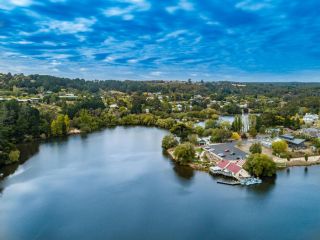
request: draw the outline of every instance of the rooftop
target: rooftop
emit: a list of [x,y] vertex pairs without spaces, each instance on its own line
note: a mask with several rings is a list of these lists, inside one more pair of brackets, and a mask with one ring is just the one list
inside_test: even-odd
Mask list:
[[235,146],[236,144],[235,142],[232,142],[228,143],[224,143],[212,144],[209,146],[209,150],[210,152],[215,154],[216,155],[221,155],[223,154],[225,156],[220,156],[222,159],[227,160],[239,160],[246,159],[247,155],[247,153],[239,149]]

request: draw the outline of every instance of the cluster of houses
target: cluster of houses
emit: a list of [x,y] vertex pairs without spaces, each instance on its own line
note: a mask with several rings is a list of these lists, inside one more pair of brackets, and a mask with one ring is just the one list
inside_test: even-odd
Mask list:
[[204,149],[209,160],[215,163],[215,166],[210,168],[210,173],[216,175],[222,175],[228,177],[234,178],[238,180],[249,178],[251,177],[247,171],[243,169],[243,165],[248,154],[235,147],[235,143],[220,143],[218,144],[210,144],[205,146]]
[[[2,101],[6,101],[15,100],[22,103],[36,103],[40,102],[43,98],[43,95],[41,94],[39,94],[39,97],[26,97],[22,98],[10,97],[0,97],[0,102]],[[75,100],[79,97],[72,93],[66,93],[58,96],[61,99],[71,100]],[[52,94],[52,91],[49,91],[45,92],[45,95],[49,95]]]
[[36,103],[40,101],[42,99],[40,98],[35,97],[31,98],[6,98],[0,97],[0,101],[9,101],[14,99],[15,100],[22,103]]

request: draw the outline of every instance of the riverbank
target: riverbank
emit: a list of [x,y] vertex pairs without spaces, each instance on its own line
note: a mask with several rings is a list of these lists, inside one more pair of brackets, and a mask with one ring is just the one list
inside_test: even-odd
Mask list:
[[[281,158],[273,156],[273,160],[277,165],[277,169],[280,170],[284,168],[299,166],[305,166],[320,165],[320,156],[310,156],[307,161],[303,158],[296,158],[292,159],[289,161],[286,159]],[[198,159],[192,162],[183,164],[184,165],[190,167],[191,169],[200,171],[209,172],[210,167],[214,166],[214,160],[207,158],[209,157],[205,154],[199,154],[197,157]],[[166,151],[171,160],[175,162],[177,164],[182,165],[177,160],[174,155],[174,148],[171,148]]]
[[[273,158],[274,162],[281,168],[288,167],[300,166],[304,166],[319,165],[320,163],[320,156],[309,156],[307,162],[304,157],[295,158],[291,158],[289,162],[286,158],[281,158],[273,155],[272,152],[272,150],[262,146],[262,153],[267,155]],[[251,141],[249,144],[242,144],[238,146],[235,146],[239,149],[247,153],[248,154],[250,154],[250,150],[249,149],[251,145]]]
[[[195,170],[207,172],[209,172],[209,169],[211,165],[211,162],[200,158],[200,159],[191,163],[183,164],[184,165],[189,167]],[[172,148],[167,150],[166,149],[167,155],[168,153],[169,158],[177,164],[182,165],[182,164],[178,162],[174,155],[174,149]]]
[[320,163],[320,156],[310,156],[306,162],[305,158],[294,158],[289,161],[286,159],[281,158],[277,157],[274,157],[274,160],[277,164],[284,165],[287,167],[302,166],[306,166],[319,165]]

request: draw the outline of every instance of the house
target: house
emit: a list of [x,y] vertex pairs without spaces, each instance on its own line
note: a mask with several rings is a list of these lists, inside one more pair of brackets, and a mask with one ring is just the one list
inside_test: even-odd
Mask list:
[[210,173],[214,174],[221,175],[228,177],[232,177],[237,179],[239,180],[244,178],[248,178],[251,176],[250,175],[247,171],[242,168],[243,162],[233,161],[222,160],[218,162],[217,165],[210,168]]
[[184,107],[180,104],[177,104],[176,107],[177,111],[181,112],[183,108]]
[[34,97],[35,98],[30,98],[30,101],[33,102],[37,103],[42,99],[38,98]]
[[281,133],[281,129],[277,128],[268,128],[267,130],[266,128],[266,133],[272,135],[276,135],[277,136]]
[[203,146],[211,144],[210,143],[210,137],[205,137],[203,138],[198,138],[197,143],[198,141],[198,145]]
[[118,105],[116,104],[111,104],[109,107],[113,109],[118,108]]
[[68,100],[72,99],[76,99],[79,97],[77,96],[72,93],[67,93],[69,94],[61,95],[58,97],[61,99],[68,99]]
[[304,117],[303,116],[303,121],[307,124],[313,124],[317,121],[319,120],[319,116],[316,114],[306,113]]
[[28,99],[15,99],[19,102],[22,102],[27,103],[25,102],[30,102],[30,100]]
[[272,147],[272,143],[278,141],[282,140],[281,138],[277,137],[275,138],[260,138],[259,141],[261,145],[265,147],[270,148]]
[[316,128],[302,128],[304,129],[300,129],[299,132],[301,134],[307,137],[316,138],[320,138],[320,130]]
[[289,134],[279,135],[280,138],[288,143],[289,147],[296,149],[298,149],[305,148],[305,144],[304,144],[306,140],[304,139],[296,138],[293,136]]

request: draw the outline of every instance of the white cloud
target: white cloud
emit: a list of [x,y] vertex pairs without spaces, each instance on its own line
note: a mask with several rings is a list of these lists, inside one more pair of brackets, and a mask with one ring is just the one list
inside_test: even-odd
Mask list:
[[133,19],[134,17],[135,16],[131,14],[127,14],[123,16],[123,19],[128,21]]
[[170,6],[166,7],[166,11],[170,13],[171,14],[175,13],[178,10],[190,11],[194,10],[194,7],[192,3],[186,0],[180,0],[177,5],[174,6]]
[[150,3],[144,0],[121,0],[119,1],[125,3],[129,4],[128,6],[124,8],[116,7],[112,7],[105,10],[104,9],[104,14],[108,17],[122,17],[123,20],[132,20],[134,17],[134,13],[137,12],[147,11],[150,9],[151,5]]
[[17,44],[24,45],[32,44],[34,43],[30,41],[21,40],[21,41],[14,42],[12,43]]
[[152,76],[161,76],[163,73],[164,72],[158,71],[154,71],[149,74]]
[[116,57],[110,56],[107,57],[102,61],[110,63],[114,62],[115,59],[116,61]]
[[30,0],[12,0],[8,1],[12,3],[11,4],[18,6],[28,6],[32,4],[32,1]]
[[44,22],[42,31],[46,31],[51,30],[59,32],[57,33],[68,34],[72,34],[92,31],[91,26],[96,22],[96,18],[77,18],[73,21],[63,21],[53,20],[45,23]]
[[10,10],[16,7],[25,7],[29,6],[33,4],[33,1],[31,0],[0,0],[0,9],[9,10]]
[[250,0],[243,0],[245,1],[238,2],[235,6],[236,8],[241,9],[247,11],[256,11],[267,8],[269,8],[272,6],[269,3],[261,1],[262,2],[254,2]]
[[166,41],[170,39],[174,39],[184,34],[188,33],[188,31],[183,29],[182,30],[178,30],[171,32],[167,34],[162,38],[157,40],[157,42],[162,42]]
[[139,62],[139,59],[129,59],[127,62],[131,64],[135,64],[135,63]]
[[57,46],[58,44],[54,42],[50,41],[44,41],[42,42],[44,45],[51,46]]
[[120,16],[125,14],[131,11],[128,10],[128,8],[123,9],[118,7],[113,7],[111,8],[110,8],[106,10],[104,11],[106,12],[104,12],[106,16],[111,17],[116,16]]

